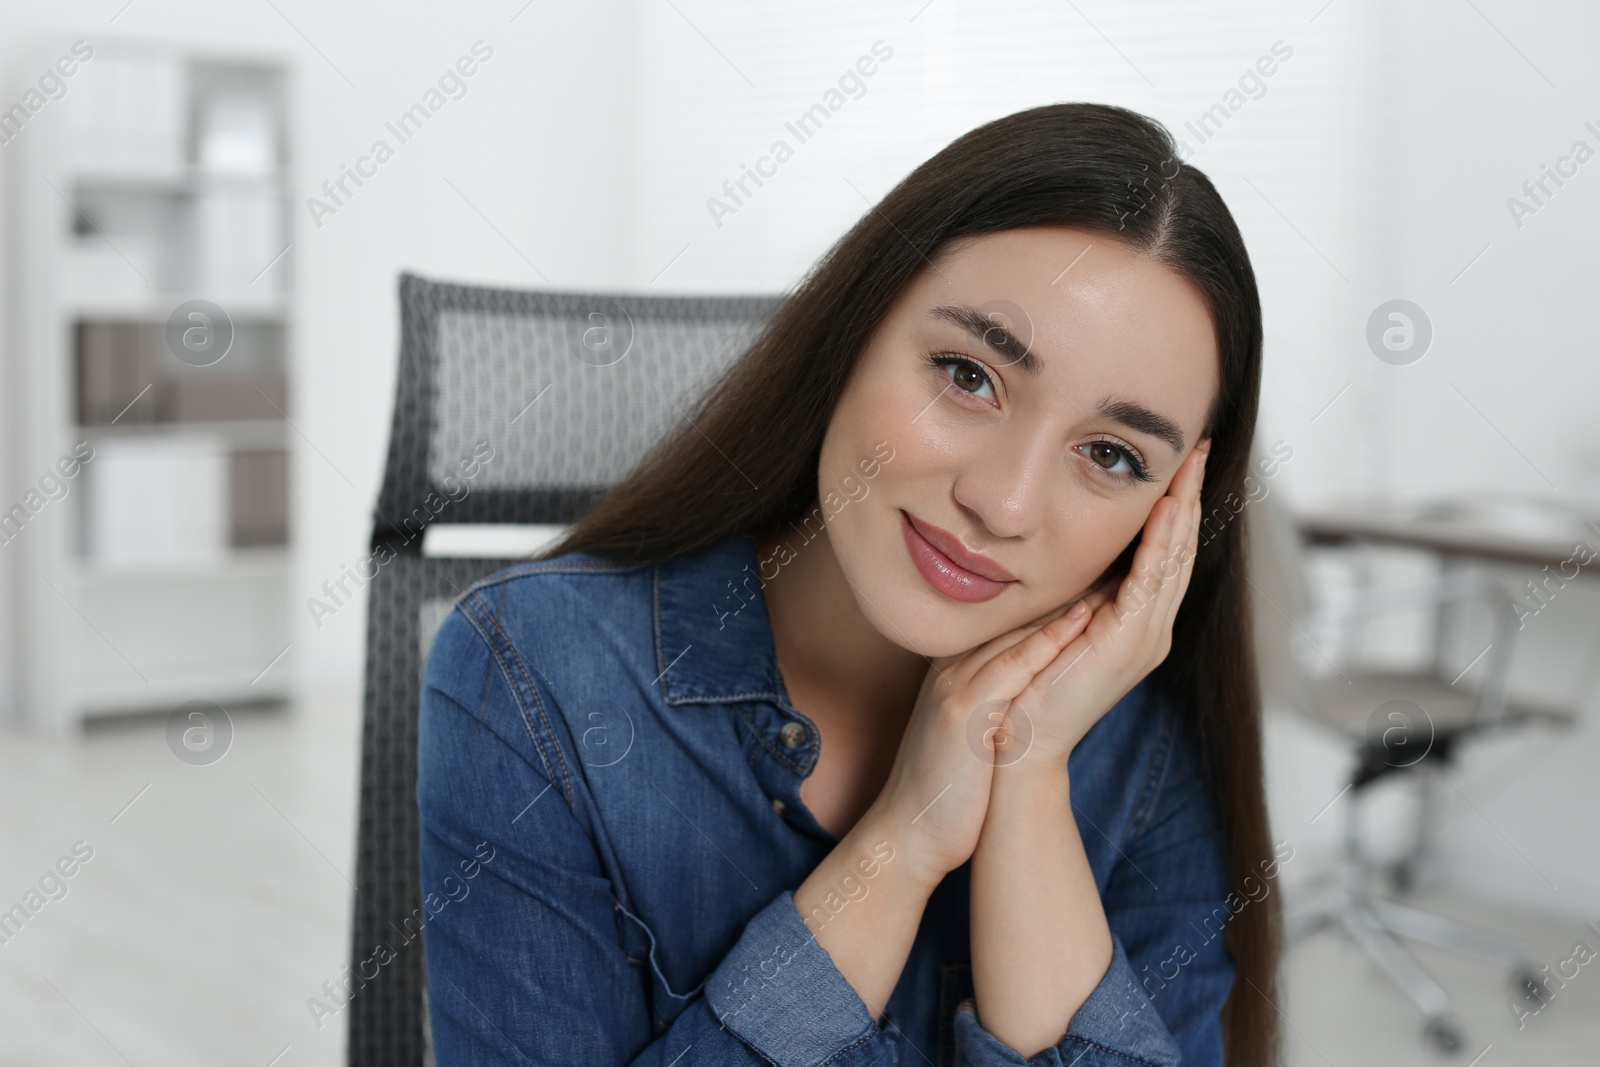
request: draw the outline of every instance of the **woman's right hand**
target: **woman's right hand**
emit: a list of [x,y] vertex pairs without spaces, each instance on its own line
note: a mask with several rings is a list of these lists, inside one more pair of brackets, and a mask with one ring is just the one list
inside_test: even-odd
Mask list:
[[894,835],[895,848],[930,885],[972,857],[983,825],[995,763],[1009,760],[1004,746],[1026,742],[1009,736],[1006,713],[1012,700],[1084,629],[1092,615],[1093,601],[1073,601],[967,652],[932,660],[887,780],[873,807]]

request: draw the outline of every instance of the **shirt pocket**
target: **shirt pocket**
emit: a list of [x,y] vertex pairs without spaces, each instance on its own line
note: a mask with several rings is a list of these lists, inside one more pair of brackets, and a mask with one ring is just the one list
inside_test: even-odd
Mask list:
[[648,975],[650,1009],[653,1037],[658,1037],[668,1029],[676,1018],[704,989],[704,979],[692,989],[681,991],[673,988],[664,975],[658,957],[658,944],[654,933],[644,921],[618,902],[613,901],[617,918],[619,941],[625,952],[629,964],[644,971]]

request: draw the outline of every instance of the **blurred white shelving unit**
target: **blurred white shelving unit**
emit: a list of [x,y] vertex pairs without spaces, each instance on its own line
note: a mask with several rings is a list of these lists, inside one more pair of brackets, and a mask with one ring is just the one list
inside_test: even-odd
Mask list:
[[292,692],[288,487],[294,444],[289,352],[292,341],[289,67],[277,56],[212,55],[146,44],[78,42],[46,49],[24,69],[55,70],[61,94],[43,96],[5,143],[11,168],[14,387],[10,403],[20,499],[0,501],[0,538],[15,570],[17,655],[25,720],[36,727],[75,731],[89,717],[167,710],[194,699],[228,705],[284,699]]

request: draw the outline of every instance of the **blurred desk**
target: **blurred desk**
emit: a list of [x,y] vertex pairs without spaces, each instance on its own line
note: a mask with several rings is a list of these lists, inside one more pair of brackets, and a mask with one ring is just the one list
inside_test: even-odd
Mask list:
[[[1429,551],[1441,560],[1441,590],[1453,574],[1474,563],[1514,564],[1547,570],[1551,576],[1526,583],[1531,604],[1506,589],[1507,605],[1538,613],[1553,577],[1559,586],[1583,576],[1600,577],[1600,508],[1542,498],[1462,498],[1407,502],[1350,500],[1296,513],[1296,525],[1310,546],[1380,545]],[[1431,657],[1436,671],[1448,675],[1445,667],[1450,630],[1449,603],[1442,596],[1435,607]],[[1371,574],[1361,570],[1358,584],[1367,585]]]
[[1456,498],[1407,503],[1351,500],[1295,513],[1301,535],[1312,545],[1341,545],[1361,542],[1425,550],[1438,555],[1448,562],[1472,560],[1551,567],[1564,577],[1600,576],[1600,508],[1534,498],[1482,499]]

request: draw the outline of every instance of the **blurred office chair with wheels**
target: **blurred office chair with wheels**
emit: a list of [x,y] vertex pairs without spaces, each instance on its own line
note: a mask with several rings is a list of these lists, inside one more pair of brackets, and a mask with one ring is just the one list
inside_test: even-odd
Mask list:
[[441,524],[560,526],[576,519],[689,408],[701,387],[738,357],[779,302],[777,296],[653,296],[516,291],[440,283],[407,274],[400,277],[401,345],[391,437],[371,538],[372,556],[357,568],[367,580],[369,600],[354,915],[352,935],[347,1062],[353,1067],[423,1067],[433,1062],[427,1012],[425,960],[417,930],[422,924],[416,789],[417,723],[421,671],[434,634],[460,594],[479,578],[517,561],[513,555],[442,558],[423,551],[424,532]]
[[[1324,928],[1335,926],[1364,950],[1426,1016],[1425,1035],[1440,1051],[1456,1051],[1465,1039],[1443,988],[1400,941],[1404,938],[1504,965],[1517,993],[1537,1002],[1542,992],[1527,951],[1512,939],[1378,895],[1371,887],[1374,865],[1361,838],[1360,803],[1375,782],[1400,776],[1416,791],[1417,815],[1409,852],[1390,872],[1394,885],[1405,891],[1418,881],[1432,852],[1440,790],[1460,748],[1499,731],[1536,725],[1571,725],[1574,711],[1506,697],[1517,626],[1509,594],[1490,578],[1476,571],[1452,569],[1440,582],[1419,587],[1374,589],[1364,580],[1337,618],[1316,614],[1300,536],[1277,494],[1269,493],[1246,508],[1257,654],[1265,704],[1289,708],[1345,740],[1355,760],[1348,782],[1343,849],[1338,865],[1286,908],[1286,939],[1290,945]],[[1365,623],[1386,613],[1423,607],[1438,611],[1473,605],[1488,611],[1495,631],[1478,682],[1448,677],[1439,658],[1412,671],[1362,666],[1358,652]],[[1303,630],[1318,619],[1333,623],[1344,647],[1331,659],[1311,646]]]

